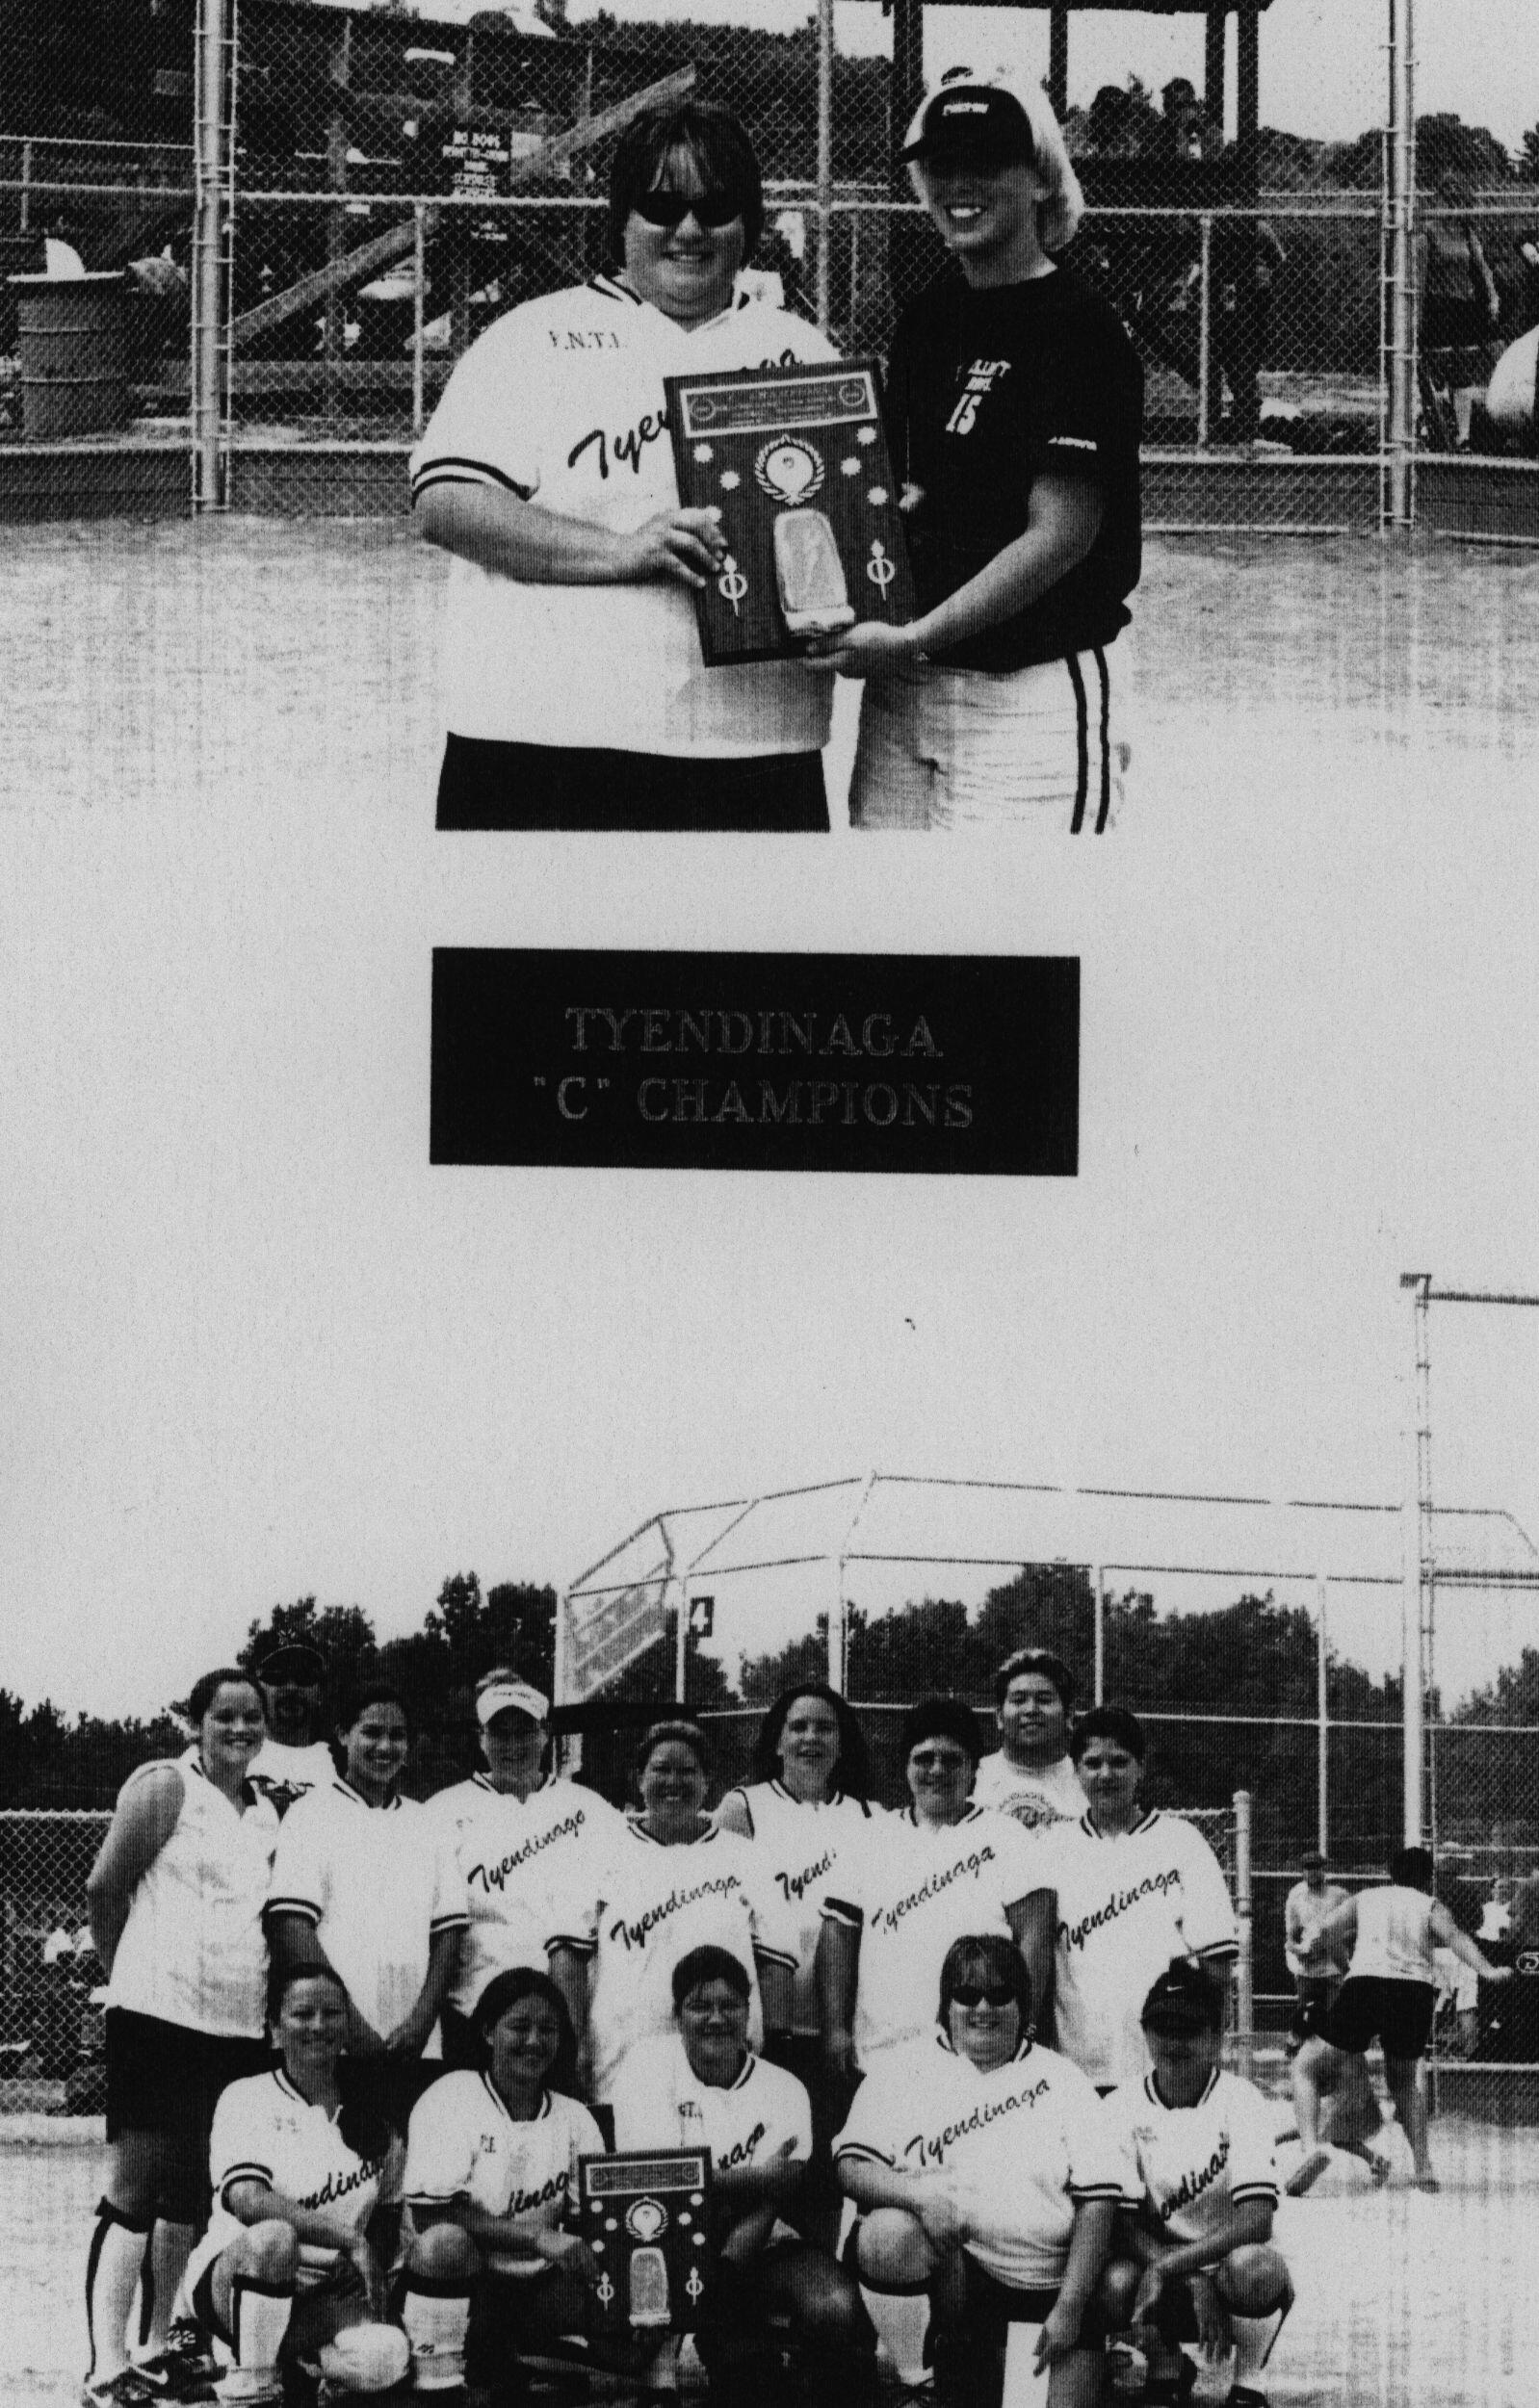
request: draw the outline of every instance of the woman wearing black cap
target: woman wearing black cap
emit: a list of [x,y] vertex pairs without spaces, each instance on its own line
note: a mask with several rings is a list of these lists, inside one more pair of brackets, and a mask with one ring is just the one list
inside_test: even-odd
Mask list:
[[1103,2280],[1102,2298],[1111,2327],[1132,2326],[1148,2356],[1150,2380],[1142,2395],[1147,2408],[1177,2408],[1195,2386],[1196,2368],[1179,2344],[1193,2340],[1213,2364],[1236,2350],[1227,2408],[1265,2408],[1265,2396],[1247,2379],[1263,2365],[1293,2297],[1288,2268],[1271,2237],[1279,2191],[1273,2146],[1276,2113],[1251,2082],[1220,2069],[1226,1991],[1190,1959],[1176,1959],[1156,1979],[1141,2007],[1141,2023],[1153,2066],[1145,2075],[1113,2090],[1105,2107],[1123,2161],[1124,2186],[1113,2258]]
[[952,1942],[963,1933],[992,1929],[1022,1949],[1034,1984],[1045,1980],[1051,1961],[1051,1928],[1030,1909],[1030,1896],[1041,1888],[1038,1841],[1010,1817],[972,1804],[971,1794],[980,1745],[977,1719],[962,1699],[936,1696],[918,1702],[905,1718],[900,1738],[911,1804],[872,1827],[870,1838],[842,1860],[837,1889],[826,1898],[819,1974],[824,2052],[833,2072],[869,2071],[875,2057],[928,2030],[940,1966]]
[[849,809],[856,824],[941,827],[1033,822],[1079,832],[1107,826],[1126,761],[1109,650],[1130,618],[1125,600],[1139,579],[1142,369],[1114,312],[1053,256],[1075,234],[1083,202],[1056,118],[1039,87],[961,67],[942,78],[914,119],[905,151],[915,187],[961,273],[939,277],[899,320],[888,370],[888,416],[896,474],[902,478],[921,616],[900,630],[869,621],[831,640],[825,658],[842,674],[868,679]]

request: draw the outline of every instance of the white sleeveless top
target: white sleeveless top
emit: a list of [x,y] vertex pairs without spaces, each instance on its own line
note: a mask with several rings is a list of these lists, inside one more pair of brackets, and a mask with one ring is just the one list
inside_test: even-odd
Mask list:
[[1357,1937],[1347,1978],[1374,1978],[1436,1985],[1431,1923],[1434,1900],[1418,1890],[1392,1884],[1360,1892],[1357,1901]]
[[820,2028],[815,1964],[824,1902],[842,1854],[874,1824],[887,1821],[884,1809],[840,1793],[825,1802],[799,1802],[779,1780],[739,1786],[735,1794],[743,1800],[751,1826],[751,1847],[768,1878],[796,1924],[798,1937],[798,1958],[795,1985],[793,2029],[800,2035],[816,2034]]
[[[243,1815],[203,1772],[196,1745],[174,1761],[184,1787],[177,1824],[133,1893],[108,1986],[107,2004],[196,2031],[224,2036],[260,2037],[265,2028],[268,1952],[262,1920],[278,1828],[278,1815],[270,1800],[256,1795]],[[120,1798],[162,1767],[147,1763],[131,1774]]]

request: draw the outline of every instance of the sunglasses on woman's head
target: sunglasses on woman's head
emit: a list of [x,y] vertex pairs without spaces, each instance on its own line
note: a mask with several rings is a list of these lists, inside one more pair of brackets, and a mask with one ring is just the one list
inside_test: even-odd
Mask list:
[[955,1987],[951,1994],[951,2003],[968,2011],[983,2004],[994,2009],[1002,2009],[1015,2002],[1015,1992],[1006,1985],[986,1986],[968,1984]]
[[637,214],[651,225],[674,231],[691,213],[702,227],[717,229],[729,224],[743,213],[741,197],[718,186],[693,196],[667,190],[653,190],[637,196],[633,205]]

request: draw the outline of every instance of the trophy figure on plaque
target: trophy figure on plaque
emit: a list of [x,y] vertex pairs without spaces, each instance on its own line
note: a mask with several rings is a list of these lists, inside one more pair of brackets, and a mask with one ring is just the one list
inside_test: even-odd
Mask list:
[[666,379],[669,426],[681,502],[716,510],[728,544],[717,577],[695,597],[703,658],[708,667],[796,656],[807,640],[874,617],[898,627],[913,616],[916,605],[882,421],[875,363],[853,359],[822,367],[792,367]]

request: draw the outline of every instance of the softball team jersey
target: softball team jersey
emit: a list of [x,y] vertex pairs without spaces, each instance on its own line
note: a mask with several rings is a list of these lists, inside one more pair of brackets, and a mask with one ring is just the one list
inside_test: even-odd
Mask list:
[[333,2240],[301,2242],[298,2281],[300,2290],[321,2287],[337,2274],[343,2248],[366,2228],[378,2203],[391,2189],[389,2158],[364,2159],[342,2137],[338,2117],[321,2105],[309,2103],[282,2068],[232,2084],[222,2092],[214,2115],[209,2162],[215,2201],[210,2223],[189,2262],[183,2289],[190,2298],[203,2270],[248,2228],[227,2206],[228,2192],[241,2182],[260,2182],[297,2207],[322,2217]]
[[996,1933],[1010,1936],[1008,1910],[1047,1884],[1040,1870],[1042,1843],[1010,1818],[974,1804],[955,1825],[921,1825],[911,1808],[882,1819],[842,1863],[823,1908],[826,1917],[860,1934],[860,1955],[853,2033],[857,2058],[868,2071],[880,2053],[927,2033],[935,2024],[942,1964],[952,1942],[966,1935]]
[[848,2122],[833,2145],[836,2163],[867,2158],[908,2176],[943,2176],[971,2226],[965,2247],[1000,2282],[1023,2291],[1057,2285],[1064,2271],[1078,2202],[1119,2199],[1123,2188],[1121,2152],[1092,2085],[1065,2058],[1027,2041],[1004,2066],[982,2073],[937,2030],[930,2038],[890,2053],[858,2089]]
[[547,1779],[524,1800],[497,1790],[486,1774],[480,1774],[432,1797],[427,1812],[448,1832],[464,1890],[469,1925],[449,2003],[468,2018],[481,1993],[498,1973],[518,1966],[547,1967],[547,1939],[562,1919],[562,1900],[587,1893],[624,1827],[624,1818],[594,1791],[561,1778]]
[[335,1773],[330,1781],[298,1801],[282,1820],[268,1911],[299,1915],[315,1925],[320,1945],[359,2013],[384,2037],[415,2007],[428,1976],[430,1940],[436,1933],[464,1928],[468,1919],[450,1831],[420,1803],[398,1797],[383,1807],[373,1807]]
[[592,1955],[589,2018],[593,2056],[592,2096],[608,2103],[629,2052],[640,2041],[673,2033],[672,1970],[685,1955],[705,1943],[723,1947],[739,1959],[751,1978],[749,2045],[762,2046],[763,2023],[754,1951],[795,1967],[798,1927],[768,1881],[750,1844],[733,1833],[711,1829],[698,1841],[663,1846],[640,1824],[626,1822],[606,1869],[585,1906],[574,1896],[568,1903],[576,1911],[551,1934],[552,1945],[570,1945]]
[[489,2250],[490,2263],[499,2273],[522,2278],[545,2272],[548,2263],[530,2242],[520,2247],[519,2235],[560,2230],[577,2198],[579,2158],[605,2154],[603,2136],[587,2107],[562,2093],[545,2092],[537,2115],[525,2121],[512,2118],[488,2074],[459,2070],[443,2077],[422,2095],[411,2114],[403,2188],[410,2209],[446,2209],[461,2198],[492,2217],[512,2216],[516,2227],[509,2244]]
[[765,2164],[777,2157],[789,2141],[791,2159],[806,2162],[812,2152],[811,2106],[804,2086],[794,2075],[749,2052],[736,2080],[724,2088],[703,2083],[692,2073],[681,2036],[641,2043],[630,2054],[613,2099],[617,2149],[625,2152],[706,2147],[717,2171]]
[[[265,2030],[268,1951],[262,1918],[278,1834],[278,1816],[272,1802],[252,1792],[244,1813],[207,1776],[195,1745],[174,1761],[184,1794],[173,1830],[132,1893],[125,1926],[115,1955],[106,2005],[204,2033],[258,2039]],[[131,1774],[120,1798],[164,1768],[148,1763]]]
[[[679,504],[663,381],[667,375],[831,360],[836,354],[815,326],[739,289],[725,313],[690,331],[613,276],[598,275],[587,284],[523,303],[491,324],[457,364],[410,464],[413,499],[440,485],[479,486],[535,503],[542,509],[627,533]],[[740,758],[819,750],[828,738],[830,684],[793,661],[705,669],[691,589],[668,578],[629,584],[525,583],[456,557],[451,564],[443,659],[448,728],[460,737],[555,746],[594,746],[661,755]]]
[[743,1800],[750,1825],[750,1840],[769,1879],[797,1925],[797,1955],[793,2029],[799,2034],[814,2035],[821,2029],[814,1962],[829,1886],[837,1886],[839,1863],[885,1815],[883,1808],[839,1794],[824,1802],[805,1803],[795,1799],[781,1781],[775,1780],[742,1786],[732,1794]]
[[[1249,2081],[1215,2068],[1198,2101],[1189,2108],[1170,2108],[1161,2097],[1154,2073],[1118,2086],[1104,2105],[1123,2156],[1123,2207],[1131,2213],[1149,2206],[1171,2242],[1200,2243],[1220,2233],[1235,2206],[1258,2198],[1275,2210],[1280,2196],[1273,2141],[1278,2113]],[[1223,2254],[1223,2245],[1214,2239],[1213,2263]]]
[[1155,1979],[1178,1956],[1198,1955],[1220,1969],[1237,1954],[1237,1927],[1225,1878],[1208,1844],[1191,1824],[1153,1809],[1127,1835],[1104,1835],[1089,1817],[1042,1838],[1041,1873],[1035,1885],[1056,1894],[1055,1990],[1057,2044],[1100,2087],[1139,2079],[1150,2064],[1140,2020],[1141,2007]]

